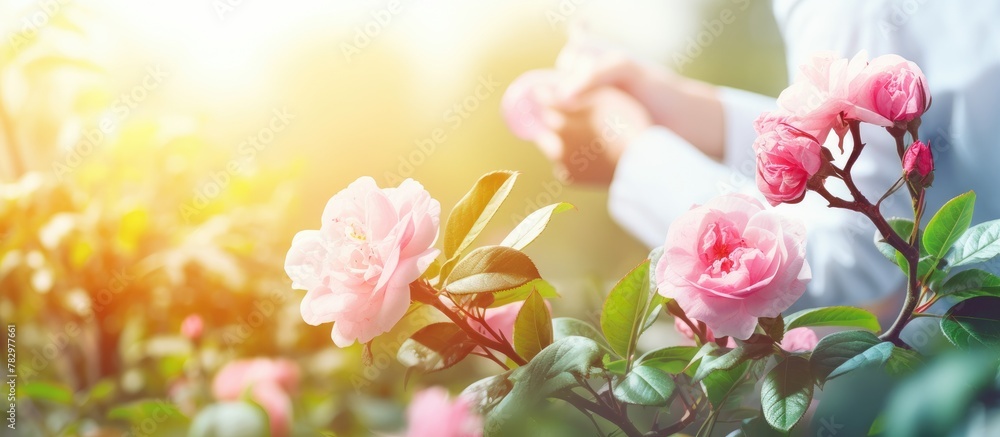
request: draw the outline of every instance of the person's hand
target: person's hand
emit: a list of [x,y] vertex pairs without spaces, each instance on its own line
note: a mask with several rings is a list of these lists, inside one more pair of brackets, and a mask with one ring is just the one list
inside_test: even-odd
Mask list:
[[641,61],[623,52],[572,41],[561,52],[557,61],[557,70],[564,73],[565,77],[554,90],[555,99],[569,105],[580,102],[595,90],[610,87],[616,88],[630,95],[645,108],[653,124],[669,128],[713,159],[721,160],[724,150],[724,117],[722,105],[717,96],[717,88],[709,84],[681,76],[665,67]]
[[641,62],[622,52],[592,44],[571,41],[561,53],[555,69],[529,71],[513,82],[505,93],[501,105],[506,122],[516,136],[536,143],[542,152],[557,165],[557,170],[567,181],[603,185],[609,184],[619,157],[632,139],[652,124],[660,125],[672,130],[713,159],[721,160],[724,148],[723,110],[714,86],[680,76],[663,67]]
[[540,149],[556,165],[556,173],[567,182],[602,185],[610,184],[619,159],[627,146],[635,137],[651,125],[650,117],[641,103],[623,91],[612,87],[603,87],[591,90],[568,103],[555,103],[547,107],[543,119],[547,131],[536,139]]

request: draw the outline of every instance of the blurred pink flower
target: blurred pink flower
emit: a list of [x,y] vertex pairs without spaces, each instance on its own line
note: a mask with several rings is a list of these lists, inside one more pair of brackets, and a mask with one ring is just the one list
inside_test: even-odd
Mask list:
[[299,377],[298,365],[288,360],[259,358],[249,360],[233,361],[224,366],[216,375],[212,385],[212,393],[217,400],[238,400],[246,393],[268,413],[272,437],[284,437],[289,435],[292,427],[292,405],[290,394],[296,391]]
[[202,318],[196,314],[191,314],[184,319],[181,325],[181,331],[182,335],[192,340],[200,338],[203,332],[204,324]]
[[859,107],[865,110],[858,113],[860,121],[886,126],[890,126],[896,123],[906,123],[922,115],[930,103],[930,96],[927,86],[927,81],[920,68],[914,63],[894,54],[878,56],[870,62],[860,77],[861,83],[853,89],[852,101]]
[[780,344],[781,348],[788,352],[801,352],[813,350],[818,342],[818,338],[816,334],[812,329],[805,327],[799,327],[786,332]]
[[438,235],[440,204],[417,182],[407,178],[398,188],[380,189],[371,177],[362,177],[331,198],[324,209],[320,229],[301,231],[295,236],[285,262],[285,269],[295,288],[308,290],[301,303],[301,313],[304,321],[312,325],[334,322],[332,338],[337,346],[348,347],[356,341],[365,343],[392,328],[402,317],[410,304],[409,284],[420,277],[440,252],[433,247]]
[[772,130],[763,132],[756,140],[753,145],[757,160],[756,182],[758,188],[772,205],[783,203],[798,203],[805,195],[809,180],[820,170],[822,163],[822,145],[811,135],[787,124],[775,123]]
[[675,299],[689,317],[705,322],[715,335],[747,339],[753,332],[759,317],[775,317],[797,300],[804,292],[811,273],[805,258],[806,234],[804,224],[766,209],[759,202],[747,196],[732,194],[717,197],[701,206],[695,206],[676,220],[668,230],[663,254],[656,267],[659,292],[667,297]]
[[482,435],[482,419],[473,411],[471,401],[461,397],[451,400],[448,391],[439,387],[432,387],[415,394],[407,410],[408,429],[404,437],[478,437]]

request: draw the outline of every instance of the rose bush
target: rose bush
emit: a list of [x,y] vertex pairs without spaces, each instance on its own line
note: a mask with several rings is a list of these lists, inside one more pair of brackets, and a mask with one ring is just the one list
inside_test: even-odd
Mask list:
[[[868,406],[857,403],[857,411],[813,396],[816,390],[861,368],[888,388],[921,367],[926,357],[900,333],[916,317],[939,317],[942,334],[960,351],[982,347],[1000,350],[1000,296],[996,295],[1000,277],[979,268],[951,274],[951,270],[1000,256],[1000,220],[970,227],[975,193],[962,194],[949,202],[922,227],[926,191],[934,174],[933,153],[919,138],[920,117],[931,100],[920,68],[896,56],[841,58],[825,52],[810,59],[795,82],[779,96],[779,109],[756,120],[757,187],[770,204],[798,203],[811,190],[835,207],[857,211],[876,225],[876,247],[907,276],[906,299],[894,323],[884,330],[875,315],[861,308],[837,306],[787,311],[805,292],[812,271],[806,259],[806,225],[744,194],[724,194],[691,208],[670,225],[664,243],[613,286],[604,301],[597,323],[566,317],[553,318],[549,299],[559,296],[522,249],[535,240],[556,214],[574,208],[564,202],[545,206],[526,216],[499,244],[472,246],[514,187],[516,172],[498,171],[483,176],[453,208],[444,227],[443,250],[434,249],[441,207],[415,181],[407,180],[398,188],[379,189],[369,178],[361,178],[329,202],[320,229],[297,234],[285,265],[294,287],[307,289],[301,313],[308,324],[333,323],[335,344],[366,343],[396,325],[404,313],[438,312],[443,318],[423,317],[407,328],[395,354],[409,377],[445,370],[474,355],[500,368],[497,373],[469,385],[454,401],[442,387],[415,394],[408,410],[408,436],[530,435],[539,424],[565,421],[568,436],[581,431],[560,409],[573,407],[589,418],[598,433],[641,437],[696,432],[699,437],[712,435],[717,424],[729,423],[743,435],[781,435],[813,431],[831,416],[851,421],[850,435],[876,435],[885,432]],[[852,167],[865,148],[860,129],[862,122],[882,126],[895,139],[899,156],[898,181],[880,199],[906,187],[913,205],[913,219],[886,218],[853,181]],[[643,336],[665,312],[683,338],[673,344]],[[512,101],[535,98],[531,86],[552,86],[532,74],[509,89]],[[942,315],[928,312],[944,297],[961,302]],[[825,188],[828,179],[846,185],[848,198],[837,197]],[[979,390],[997,379],[994,365],[976,383],[965,381]],[[837,133],[840,160],[823,144],[831,131]],[[821,339],[813,327],[835,328]],[[759,401],[745,402],[745,397],[759,388]],[[819,424],[799,425],[810,416],[820,417]],[[279,387],[264,380],[261,387]]]

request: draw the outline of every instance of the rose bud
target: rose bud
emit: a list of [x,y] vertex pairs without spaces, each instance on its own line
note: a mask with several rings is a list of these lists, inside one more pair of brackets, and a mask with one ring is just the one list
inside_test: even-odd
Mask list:
[[903,165],[904,177],[912,184],[917,187],[923,188],[930,187],[934,178],[933,170],[934,170],[933,154],[929,145],[917,140],[908,148],[903,157]]

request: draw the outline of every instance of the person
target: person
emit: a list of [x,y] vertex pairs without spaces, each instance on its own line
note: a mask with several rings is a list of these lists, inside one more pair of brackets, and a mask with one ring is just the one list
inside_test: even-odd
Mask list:
[[[753,121],[763,112],[776,108],[775,98],[700,82],[608,49],[570,39],[556,63],[564,79],[548,81],[536,97],[539,126],[521,135],[532,137],[550,160],[573,182],[609,187],[609,212],[620,225],[651,248],[662,244],[670,223],[684,211],[728,190],[756,194]],[[1000,218],[1000,185],[995,181],[1000,152],[994,131],[1000,112],[1000,25],[1000,1],[898,0],[774,0],[773,9],[785,46],[791,77],[812,53],[827,50],[848,58],[865,49],[871,57],[893,52],[919,65],[927,77],[933,103],[922,119],[921,139],[930,142],[935,158],[936,178],[928,199],[928,211],[934,212],[949,199],[971,189],[978,194],[973,223]],[[828,208],[822,198],[811,192],[801,204],[778,206],[784,213],[804,218],[809,229],[807,257],[814,275],[805,296],[791,309],[843,305],[884,305],[883,315],[895,315],[905,277],[873,247],[874,226],[855,212]],[[863,126],[866,149],[854,169],[855,180],[866,195],[877,198],[898,179],[900,165],[893,138],[878,126]],[[881,205],[885,216],[913,217],[903,189]],[[844,148],[850,152],[850,138]]]

